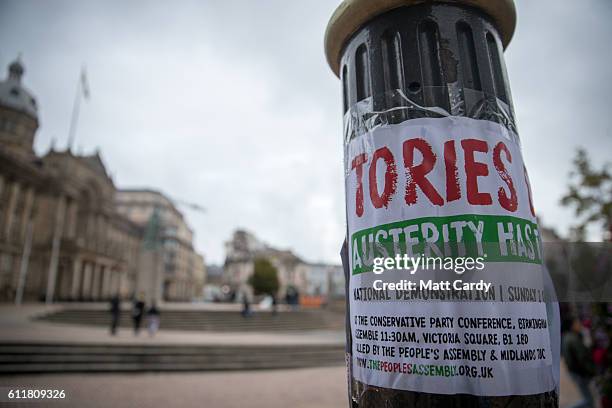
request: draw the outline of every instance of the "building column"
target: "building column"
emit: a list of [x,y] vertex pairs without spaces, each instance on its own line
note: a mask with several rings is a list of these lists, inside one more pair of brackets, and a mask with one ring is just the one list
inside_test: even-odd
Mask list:
[[15,304],[20,305],[22,301],[29,267],[29,263],[31,252],[33,233],[33,217],[34,189],[31,187],[28,191],[24,208],[22,223],[22,235],[24,244],[22,252],[16,288]]
[[95,287],[94,291],[96,300],[101,300],[104,296],[103,292],[104,276],[104,265],[102,262],[98,262],[96,268],[97,270],[95,283]]
[[91,262],[87,261],[84,266],[81,297],[85,300],[91,300],[91,286],[92,270],[92,266],[93,266]]
[[97,283],[99,271],[97,262],[96,264],[95,262],[92,267],[92,275],[90,289],[90,296],[91,300],[97,300]]
[[13,182],[11,186],[10,195],[8,201],[8,203],[4,217],[4,236],[8,241],[12,240],[10,236],[13,224],[15,214],[15,210],[20,190],[20,186],[18,182]]
[[72,280],[72,272],[70,267],[72,263],[68,262],[62,262],[58,268],[59,276],[59,282],[58,299],[65,300],[69,298],[71,294]]
[[66,197],[61,194],[57,201],[56,217],[55,221],[50,260],[48,275],[46,297],[46,303],[52,303],[54,295],[57,278],[57,273],[60,250],[60,243],[63,231],[66,205]]
[[76,257],[73,262],[72,281],[71,296],[72,300],[78,300],[80,296],[80,290],[82,270],[82,262],[80,258]]
[[102,292],[102,298],[107,299],[111,297],[111,270],[110,266],[107,265],[103,267]]

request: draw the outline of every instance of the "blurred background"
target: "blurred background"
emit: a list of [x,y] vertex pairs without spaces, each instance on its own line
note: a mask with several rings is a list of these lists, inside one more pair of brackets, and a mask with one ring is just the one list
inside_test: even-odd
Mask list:
[[[226,407],[249,406],[333,407],[346,405],[346,373],[344,365],[344,278],[338,255],[345,231],[340,83],[327,66],[323,53],[323,33],[338,0],[306,2],[266,1],[22,1],[0,0],[0,117],[0,386],[33,386],[64,389],[74,406],[199,405]],[[602,0],[572,2],[516,0],[519,26],[505,55],[525,161],[530,174],[536,210],[548,241],[610,241],[612,181],[607,165],[612,148],[610,111],[612,88],[609,76],[612,3]],[[609,348],[610,306],[568,305],[566,315],[579,316],[598,342]],[[561,406],[569,406],[580,397],[566,372],[562,375]]]

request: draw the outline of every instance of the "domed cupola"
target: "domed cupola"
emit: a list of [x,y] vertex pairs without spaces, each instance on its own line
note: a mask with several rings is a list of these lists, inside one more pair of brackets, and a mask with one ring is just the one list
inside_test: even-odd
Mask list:
[[29,154],[33,153],[33,145],[35,133],[39,125],[37,104],[35,99],[27,88],[23,87],[22,80],[25,70],[19,57],[8,66],[8,75],[5,80],[0,81],[0,146],[7,147],[14,151]]
[[38,119],[36,100],[29,91],[22,84],[22,78],[25,70],[19,58],[9,65],[8,70],[8,76],[5,80],[0,82],[0,106],[26,113],[36,120]]

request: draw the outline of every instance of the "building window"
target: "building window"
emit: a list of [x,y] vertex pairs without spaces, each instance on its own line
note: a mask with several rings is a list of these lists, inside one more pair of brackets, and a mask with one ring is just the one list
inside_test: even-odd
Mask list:
[[170,226],[166,228],[165,233],[167,235],[173,237],[177,235],[177,228],[174,226]]

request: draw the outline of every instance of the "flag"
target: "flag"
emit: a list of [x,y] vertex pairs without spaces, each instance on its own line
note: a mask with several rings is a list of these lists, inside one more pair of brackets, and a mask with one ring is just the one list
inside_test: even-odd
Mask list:
[[85,67],[84,66],[81,70],[81,74],[80,78],[81,88],[83,95],[84,99],[89,99],[89,87],[87,79]]

